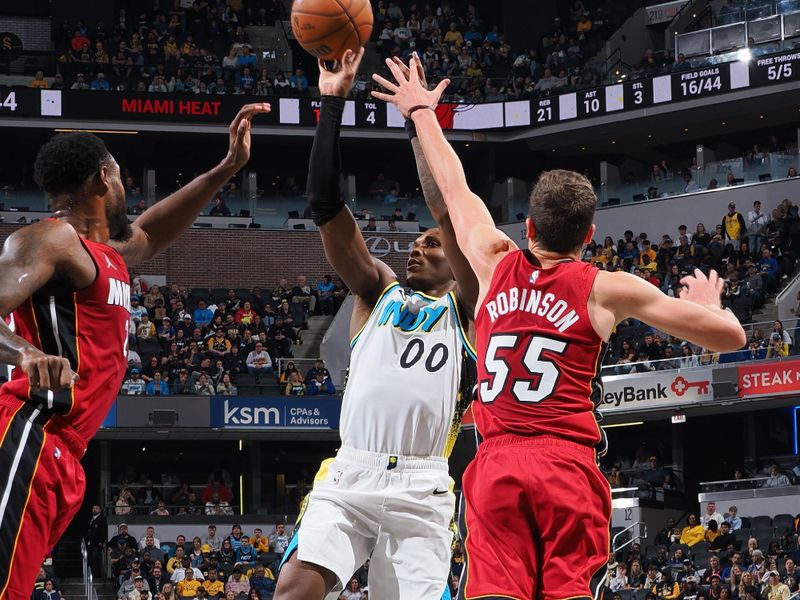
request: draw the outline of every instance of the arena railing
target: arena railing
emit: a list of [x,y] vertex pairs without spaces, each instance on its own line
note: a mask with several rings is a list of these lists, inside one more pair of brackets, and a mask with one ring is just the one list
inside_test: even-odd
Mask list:
[[736,490],[757,489],[762,487],[764,482],[769,478],[765,477],[755,477],[753,478],[748,478],[724,480],[700,482],[699,484],[701,493],[731,490]]
[[[679,171],[660,174],[654,178],[652,173],[645,179],[639,179],[635,181],[601,186],[598,192],[598,198],[602,205],[611,205],[633,203],[649,199],[650,188],[655,188],[655,198],[662,198],[697,192],[702,190],[726,188],[729,174],[733,176],[735,186],[747,183],[759,183],[789,178],[789,170],[793,168],[800,172],[800,153],[796,151],[787,152],[765,153],[762,158],[752,160],[747,156],[738,157],[706,163],[702,169],[692,169],[691,173],[697,188],[689,192],[685,192],[686,183],[683,178],[683,173]],[[716,187],[711,187],[712,180],[716,180]]]
[[84,590],[87,600],[98,600],[98,596],[93,584],[93,576],[88,558],[88,552],[85,540],[81,540],[81,554]]

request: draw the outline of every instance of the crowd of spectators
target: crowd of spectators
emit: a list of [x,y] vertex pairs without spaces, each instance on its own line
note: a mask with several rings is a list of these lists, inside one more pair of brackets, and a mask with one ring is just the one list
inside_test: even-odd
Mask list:
[[668,518],[651,546],[644,548],[638,543],[634,543],[615,553],[609,561],[604,578],[604,598],[611,600],[627,600],[634,598],[645,600],[785,600],[798,591],[800,551],[798,547],[800,519],[790,516],[739,518],[737,507],[731,505],[725,514],[719,514],[715,502],[709,502],[701,516],[694,513],[688,515],[684,526],[679,526],[673,518]]
[[271,25],[286,12],[282,0],[252,0],[246,3],[211,0],[169,3],[156,0],[149,9],[135,15],[121,8],[113,24],[98,23],[91,29],[80,20],[74,22],[64,21],[54,33],[54,44],[57,50],[55,79],[50,84],[41,72],[37,73],[31,85],[42,88],[106,91],[111,90],[130,90],[159,93],[176,92],[204,94],[273,95],[305,94],[308,90],[308,81],[302,71],[272,73],[259,66],[263,63],[254,52],[247,31],[249,25]]
[[[782,281],[794,273],[797,256],[794,250],[800,243],[800,217],[797,206],[787,199],[769,214],[763,211],[758,200],[744,216],[732,202],[713,231],[707,230],[703,223],[698,223],[693,233],[683,224],[675,233],[665,233],[652,242],[645,232],[636,237],[629,229],[618,241],[607,236],[601,245],[594,240],[583,250],[583,259],[603,270],[622,270],[630,272],[648,281],[668,295],[678,297],[682,286],[679,280],[699,269],[707,274],[713,269],[726,279],[722,305],[729,308],[745,323],[751,320],[753,312],[762,306],[769,295],[777,292]],[[616,365],[614,372],[618,374],[664,369],[682,368],[718,362],[721,358],[694,345],[648,328],[635,320],[623,321],[613,336],[605,360],[605,365]],[[755,328],[747,348],[729,360],[743,360],[788,355],[794,344],[793,336],[784,329],[781,321],[775,321],[770,333]]]
[[190,541],[183,535],[178,535],[174,542],[160,539],[156,527],[148,526],[140,541],[130,534],[126,523],[118,525],[118,533],[106,542],[91,522],[87,537],[88,546],[92,551],[93,570],[98,573],[102,572],[101,553],[105,545],[109,565],[119,600],[172,600],[185,599],[268,600],[272,598],[275,588],[275,573],[291,537],[284,523],[278,523],[268,535],[260,528],[254,528],[252,532],[245,532],[240,525],[234,524],[228,534],[219,534],[216,525],[208,525],[204,537],[194,536]]
[[334,315],[348,292],[341,280],[327,276],[316,285],[309,284],[305,275],[298,275],[293,286],[283,277],[275,288],[260,290],[226,290],[192,289],[187,292],[176,285],[165,288],[150,286],[134,275],[132,288],[128,372],[122,386],[122,393],[129,395],[237,395],[242,387],[262,393],[266,388],[280,389],[291,396],[335,393],[335,384],[323,362],[319,361],[303,375],[290,360],[279,373],[276,359],[291,358],[293,345],[302,344],[301,331],[307,327],[307,319],[314,314]]
[[[515,50],[497,25],[487,21],[473,4],[464,5],[454,2],[443,2],[433,6],[407,2],[391,2],[381,0],[374,5],[375,19],[373,34],[382,57],[397,56],[406,59],[415,51],[423,63],[428,81],[434,83],[446,78],[452,81],[445,94],[447,100],[472,103],[527,98],[597,86],[602,78],[600,70],[591,66],[590,61],[619,23],[614,23],[607,14],[605,2],[587,8],[580,0],[573,1],[562,17],[557,17],[539,43]],[[354,92],[366,96],[372,87],[366,77],[361,75]]]

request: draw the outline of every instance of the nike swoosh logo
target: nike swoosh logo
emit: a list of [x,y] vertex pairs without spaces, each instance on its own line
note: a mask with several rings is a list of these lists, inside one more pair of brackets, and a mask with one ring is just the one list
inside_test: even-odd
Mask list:
[[440,490],[437,488],[432,492],[434,496],[435,495],[440,495],[447,494],[448,492],[448,490]]

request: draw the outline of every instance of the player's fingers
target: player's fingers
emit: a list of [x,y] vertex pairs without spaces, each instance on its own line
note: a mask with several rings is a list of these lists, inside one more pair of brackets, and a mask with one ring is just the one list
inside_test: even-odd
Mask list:
[[47,390],[51,389],[50,386],[50,378],[49,373],[48,364],[46,360],[42,360],[37,362],[37,366],[39,383],[38,388]]
[[69,364],[66,360],[62,360],[60,365],[60,369],[58,381],[59,383],[59,389],[69,389],[72,385],[72,372]]
[[391,102],[394,96],[392,95],[375,91],[371,91],[370,93],[373,98],[387,102]]
[[328,71],[328,68],[324,60],[318,58],[318,67],[321,72],[324,71]]
[[450,79],[444,79],[438,84],[434,90],[435,95],[436,93],[437,102],[441,97],[446,89],[450,84]]
[[420,62],[417,56],[416,52],[414,52],[410,60],[409,67],[410,74],[409,75],[409,80],[415,83],[420,83],[419,74],[419,70]]
[[361,47],[357,52],[352,54],[350,62],[356,70],[360,62],[363,57],[365,52],[365,48]]
[[697,280],[692,276],[688,275],[680,279],[680,283],[687,289]]
[[688,288],[684,287],[680,289],[679,293],[679,297],[682,299],[683,299],[687,296],[688,292]]
[[39,389],[39,372],[38,368],[37,363],[29,363],[29,364],[26,368],[29,384],[31,390],[35,391]]
[[405,78],[408,79],[409,77],[409,68],[402,61],[399,57],[393,57],[392,59],[395,63],[401,70]]
[[251,103],[245,105],[241,108],[232,122],[229,129],[232,134],[237,132],[240,124],[242,120],[252,118],[252,116],[260,112],[270,112],[270,105],[266,103]]
[[695,278],[699,281],[707,281],[708,279],[704,273],[698,268],[695,268],[694,272]]
[[424,69],[424,67],[421,62],[420,60],[418,63],[418,76],[421,84],[427,89],[428,85]]
[[391,92],[396,93],[399,91],[399,87],[395,84],[377,74],[373,74],[372,79],[384,88]]
[[389,69],[392,73],[398,83],[401,84],[404,80],[402,71],[399,68],[394,62],[389,59],[386,59],[386,63]]

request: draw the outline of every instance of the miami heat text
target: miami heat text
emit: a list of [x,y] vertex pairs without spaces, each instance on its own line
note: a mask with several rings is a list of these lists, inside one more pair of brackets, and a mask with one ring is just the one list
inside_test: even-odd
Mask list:
[[169,99],[157,100],[133,98],[122,98],[121,103],[122,113],[145,114],[166,114],[200,116],[220,116],[222,101],[176,100]]

